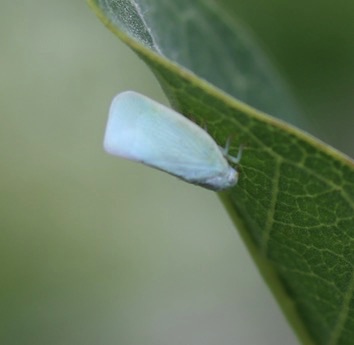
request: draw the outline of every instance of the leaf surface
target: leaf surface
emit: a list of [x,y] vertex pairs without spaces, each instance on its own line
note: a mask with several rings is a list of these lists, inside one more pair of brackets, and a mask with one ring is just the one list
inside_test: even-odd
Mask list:
[[354,164],[349,158],[302,131],[270,115],[300,126],[304,125],[300,111],[280,78],[263,53],[243,26],[217,6],[217,1],[157,0],[89,0],[90,4],[104,23],[145,61],[155,74],[174,108],[186,115],[206,124],[209,132],[221,146],[232,136],[231,154],[236,155],[240,144],[246,145],[239,169],[240,179],[236,187],[220,195],[259,268],[303,344],[353,344],[354,334]]

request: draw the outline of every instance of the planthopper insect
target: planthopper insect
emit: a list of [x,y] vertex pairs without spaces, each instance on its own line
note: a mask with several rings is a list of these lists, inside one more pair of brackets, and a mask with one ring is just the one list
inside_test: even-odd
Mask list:
[[211,190],[218,191],[232,187],[237,183],[238,173],[227,161],[237,164],[242,156],[242,146],[236,158],[228,156],[228,142],[225,149],[220,148],[207,132],[179,113],[140,94],[132,91],[127,91],[117,95],[112,102],[109,112],[104,141],[104,148],[109,153],[127,159],[139,162],[166,172],[188,182]]

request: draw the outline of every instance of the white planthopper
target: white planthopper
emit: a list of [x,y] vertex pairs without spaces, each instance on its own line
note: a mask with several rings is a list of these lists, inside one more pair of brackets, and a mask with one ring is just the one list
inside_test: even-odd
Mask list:
[[238,173],[227,161],[237,164],[241,157],[242,151],[241,147],[236,158],[228,156],[229,142],[224,149],[220,148],[207,132],[179,113],[140,94],[132,91],[127,91],[117,95],[113,100],[110,108],[104,141],[104,148],[108,153],[131,160],[139,162],[166,172],[187,182],[201,186],[211,190],[217,191],[229,188],[235,185],[238,179]]

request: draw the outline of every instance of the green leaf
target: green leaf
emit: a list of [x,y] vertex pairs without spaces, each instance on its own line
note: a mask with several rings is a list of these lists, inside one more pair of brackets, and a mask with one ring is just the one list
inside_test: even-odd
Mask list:
[[217,1],[157,0],[89,0],[90,4],[103,22],[150,66],[174,107],[182,113],[206,124],[209,132],[222,147],[230,135],[233,140],[230,154],[236,154],[240,144],[246,145],[240,167],[240,180],[236,187],[220,195],[259,268],[303,344],[352,344],[354,336],[354,164],[350,159],[316,139],[288,124],[265,114],[265,112],[299,125],[303,124],[297,107],[283,83],[263,54],[243,27],[232,20],[217,6]]

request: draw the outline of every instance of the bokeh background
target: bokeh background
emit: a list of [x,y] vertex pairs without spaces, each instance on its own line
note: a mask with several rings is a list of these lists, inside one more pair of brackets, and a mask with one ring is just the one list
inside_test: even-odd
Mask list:
[[[0,2],[0,243],[0,343],[28,345],[101,344],[143,345],[212,344],[297,344],[296,339],[247,253],[216,194],[184,183],[161,172],[108,156],[102,149],[102,139],[110,101],[116,93],[131,88],[163,102],[167,102],[156,81],[146,66],[99,22],[83,0],[35,1],[13,0]],[[353,144],[354,72],[353,19],[354,3],[343,0],[334,2],[301,0],[297,2],[238,0],[224,3],[248,24],[272,54],[323,139],[350,155],[354,155]]]

